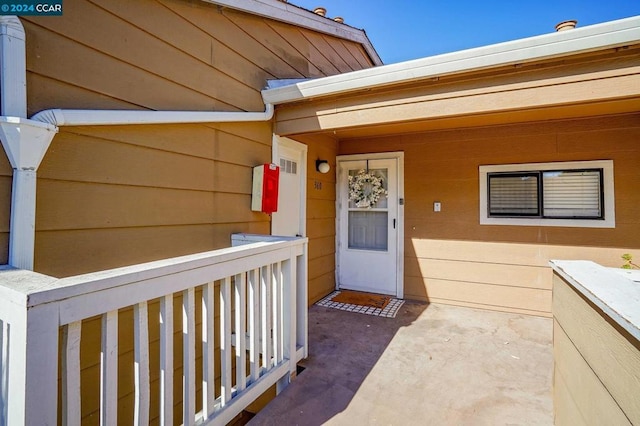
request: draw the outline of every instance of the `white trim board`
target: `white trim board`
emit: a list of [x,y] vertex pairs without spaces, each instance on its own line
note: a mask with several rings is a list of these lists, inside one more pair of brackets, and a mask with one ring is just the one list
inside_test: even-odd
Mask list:
[[[598,228],[615,228],[615,203],[614,180],[614,166],[612,160],[596,160],[590,161],[555,162],[499,165],[485,165],[479,166],[479,221],[481,225],[544,226]],[[605,220],[585,219],[560,219],[538,218],[515,218],[489,217],[487,209],[487,174],[493,172],[518,172],[566,169],[584,169],[588,168],[603,168],[603,187]]]

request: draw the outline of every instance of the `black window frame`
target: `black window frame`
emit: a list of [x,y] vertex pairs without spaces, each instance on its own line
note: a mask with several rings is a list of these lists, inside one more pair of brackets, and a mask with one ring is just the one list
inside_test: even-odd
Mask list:
[[[488,218],[507,218],[530,219],[577,220],[605,220],[604,168],[578,168],[574,169],[559,169],[537,170],[531,170],[500,172],[487,172],[487,191],[486,204]],[[600,216],[568,216],[544,215],[544,173],[561,173],[563,172],[598,172],[599,176],[599,202]],[[514,213],[492,213],[491,208],[491,178],[495,176],[506,177],[518,177],[535,176],[537,179],[537,196],[538,214]]]

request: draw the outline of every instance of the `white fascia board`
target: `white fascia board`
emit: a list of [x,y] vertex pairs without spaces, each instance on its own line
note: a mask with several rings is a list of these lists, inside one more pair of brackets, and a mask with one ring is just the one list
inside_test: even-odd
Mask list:
[[317,79],[279,88],[262,90],[262,94],[264,101],[275,105],[312,98],[332,95],[401,83],[487,69],[509,65],[519,64],[640,43],[640,16],[580,28],[563,31],[502,43],[367,69]]
[[308,10],[290,3],[278,0],[202,0],[202,1],[259,16],[291,24],[297,26],[348,40],[361,44],[376,66],[383,65],[382,61],[366,34],[364,30],[355,28],[343,23],[334,22],[333,19],[318,15]]

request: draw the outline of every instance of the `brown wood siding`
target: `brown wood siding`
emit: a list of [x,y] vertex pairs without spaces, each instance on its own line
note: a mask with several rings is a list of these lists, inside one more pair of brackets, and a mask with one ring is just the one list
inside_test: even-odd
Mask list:
[[[336,187],[335,160],[337,149],[337,142],[330,138],[298,138],[299,141],[308,145],[307,180],[307,235],[309,239],[309,270],[308,301],[311,305],[335,289],[335,219],[336,215],[335,204]],[[330,173],[324,174],[317,172],[315,162],[318,158],[328,160],[331,168]]]
[[601,310],[578,293],[559,276],[554,275],[553,280],[554,350],[554,417],[556,425],[595,424],[633,425],[640,423],[640,401],[638,394],[640,383],[640,342],[616,324]]
[[[405,155],[405,296],[409,298],[484,308],[549,316],[551,311],[550,269],[547,264],[550,259],[590,259],[609,266],[620,266],[622,254],[630,251],[640,257],[640,149],[636,142],[640,136],[640,114],[629,114],[618,116],[422,133],[340,141],[339,154],[395,151],[402,150]],[[615,185],[616,225],[614,229],[521,226],[492,226],[479,224],[479,165],[590,160],[612,159],[614,163]],[[442,211],[437,213],[433,211],[433,201],[441,201]]]
[[[269,233],[269,216],[250,211],[251,167],[271,160],[272,131],[270,122],[217,125],[113,126],[61,128],[38,172],[35,269],[59,277],[228,246],[231,232]],[[260,94],[268,79],[321,77],[345,70],[332,64],[333,60],[350,64],[348,71],[373,65],[363,49],[355,43],[282,23],[201,2],[174,0],[143,0],[132,3],[124,0],[78,0],[66,6],[63,18],[21,17],[27,34],[28,110],[30,115],[46,108],[263,111],[264,107]],[[0,258],[7,258],[11,171],[7,161],[0,168],[0,194],[6,207],[0,217]]]

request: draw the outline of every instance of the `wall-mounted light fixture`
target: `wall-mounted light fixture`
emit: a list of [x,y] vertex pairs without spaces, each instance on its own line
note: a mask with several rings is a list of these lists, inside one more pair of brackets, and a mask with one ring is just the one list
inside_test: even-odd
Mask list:
[[327,160],[323,160],[320,159],[316,160],[316,170],[319,172],[324,174],[329,172],[330,170],[330,166]]

